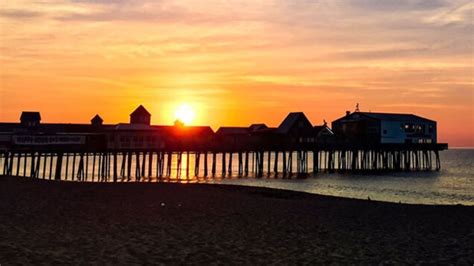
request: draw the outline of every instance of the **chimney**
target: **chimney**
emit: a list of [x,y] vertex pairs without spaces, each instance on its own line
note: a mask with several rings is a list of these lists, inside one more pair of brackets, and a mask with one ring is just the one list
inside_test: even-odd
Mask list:
[[346,111],[346,116],[349,116],[351,112],[350,111]]

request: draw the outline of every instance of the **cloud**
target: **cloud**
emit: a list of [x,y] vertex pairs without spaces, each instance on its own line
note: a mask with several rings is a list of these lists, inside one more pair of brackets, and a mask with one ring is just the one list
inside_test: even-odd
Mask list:
[[399,0],[395,1],[391,0],[348,0],[349,4],[354,7],[368,11],[379,11],[384,12],[403,11],[426,10],[436,9],[442,7],[449,5],[448,1],[440,0]]
[[0,9],[0,17],[2,17],[12,19],[20,19],[18,20],[29,19],[34,18],[42,16],[42,13],[40,12],[33,11],[29,10],[13,9]]
[[463,4],[443,10],[423,20],[427,23],[432,23],[440,25],[455,25],[466,24],[470,26],[470,30],[472,30],[473,22],[474,2],[470,2]]

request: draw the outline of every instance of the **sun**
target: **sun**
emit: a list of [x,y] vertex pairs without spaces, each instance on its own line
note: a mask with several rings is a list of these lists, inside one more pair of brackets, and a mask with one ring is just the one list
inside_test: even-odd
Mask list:
[[182,104],[176,109],[175,114],[175,119],[178,120],[187,125],[191,124],[194,120],[195,116],[195,112],[193,108],[189,105],[187,104]]

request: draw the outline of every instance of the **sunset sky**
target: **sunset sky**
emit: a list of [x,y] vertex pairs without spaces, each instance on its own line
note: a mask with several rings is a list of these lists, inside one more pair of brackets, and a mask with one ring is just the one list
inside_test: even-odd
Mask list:
[[313,124],[321,124],[323,120],[332,121],[359,104],[362,111],[415,113],[438,121],[439,142],[449,142],[450,146],[474,146],[474,50],[474,2],[470,0],[443,1],[439,0],[339,0],[209,1],[81,0],[19,1],[5,0],[0,4],[0,121],[18,121],[22,110],[40,110],[44,122],[62,122],[87,123],[98,112],[107,123],[127,122],[133,109],[142,104],[151,112],[153,124],[172,124],[177,107],[186,104],[196,111],[194,125],[210,125],[215,129],[222,125],[248,125],[254,122],[263,122],[276,127],[289,111],[304,111]]

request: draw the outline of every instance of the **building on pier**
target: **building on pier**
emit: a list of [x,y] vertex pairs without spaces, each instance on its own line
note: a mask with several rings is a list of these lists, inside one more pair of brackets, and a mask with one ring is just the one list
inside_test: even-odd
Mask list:
[[138,108],[133,111],[130,115],[130,124],[135,124],[150,125],[151,123],[151,115],[141,104]]
[[21,113],[20,120],[21,125],[28,128],[32,128],[36,127],[40,124],[41,118],[41,116],[39,112],[35,112],[25,111]]
[[13,149],[26,150],[30,147],[37,150],[41,147],[51,149],[70,144],[77,150],[91,151],[106,150],[115,151],[158,150],[198,150],[219,151],[226,150],[230,152],[257,150],[285,150],[310,149],[350,144],[360,146],[364,144],[436,144],[436,122],[425,118],[410,114],[397,114],[360,112],[348,113],[343,117],[334,121],[330,129],[327,124],[313,126],[303,112],[291,112],[277,128],[269,127],[263,123],[251,125],[247,127],[221,127],[216,133],[208,126],[199,127],[179,125],[150,125],[151,114],[141,105],[130,115],[130,123],[104,124],[102,118],[98,115],[94,116],[90,124],[40,123],[41,117],[40,112],[23,112],[20,123],[0,123],[0,149],[5,150]]
[[216,141],[221,145],[227,145],[225,146],[236,148],[237,146],[248,145],[250,145],[249,144],[251,140],[251,136],[250,131],[248,127],[220,127],[216,132],[215,137]]
[[[138,182],[143,176],[170,177],[176,168],[176,177],[181,176],[182,162],[186,164],[186,176],[190,175],[190,154],[194,155],[194,175],[199,176],[202,162],[204,176],[219,174],[231,176],[237,167],[239,176],[248,176],[250,172],[260,177],[265,173],[290,177],[292,173],[307,174],[311,165],[314,173],[324,170],[329,172],[338,171],[422,170],[440,169],[439,151],[447,149],[447,144],[436,144],[436,122],[415,115],[354,112],[333,122],[333,131],[326,123],[314,127],[303,113],[290,113],[277,129],[262,124],[253,124],[248,127],[222,127],[215,134],[210,127],[185,126],[179,123],[172,125],[150,125],[151,116],[142,105],[131,115],[130,123],[104,124],[102,118],[95,116],[89,124],[65,124],[41,123],[39,114],[23,119],[22,123],[0,123],[0,174],[39,177],[41,172],[44,179],[47,172],[50,179],[62,180],[62,174],[67,181],[69,172],[71,180],[87,180],[89,174],[102,182],[112,175],[114,183],[119,179],[130,181],[133,174]],[[37,122],[29,125],[28,120]],[[184,161],[183,154],[188,158]]]
[[352,142],[375,143],[404,143],[408,144],[415,143],[431,143],[435,144],[437,141],[437,126],[435,121],[415,115],[411,114],[379,113],[365,112],[355,112],[351,113],[347,111],[345,116],[338,119],[332,122],[332,128],[335,134],[346,141]]
[[334,133],[331,128],[328,127],[326,122],[325,120],[323,125],[314,126],[313,128],[314,132],[313,134],[316,140],[316,143],[326,143],[333,142],[334,140]]
[[292,112],[287,116],[275,131],[275,132],[279,137],[285,145],[291,145],[309,143],[315,143],[316,139],[314,134],[314,130],[313,126],[303,112]]
[[103,120],[97,113],[91,120],[91,125],[95,127],[101,127],[103,124]]

